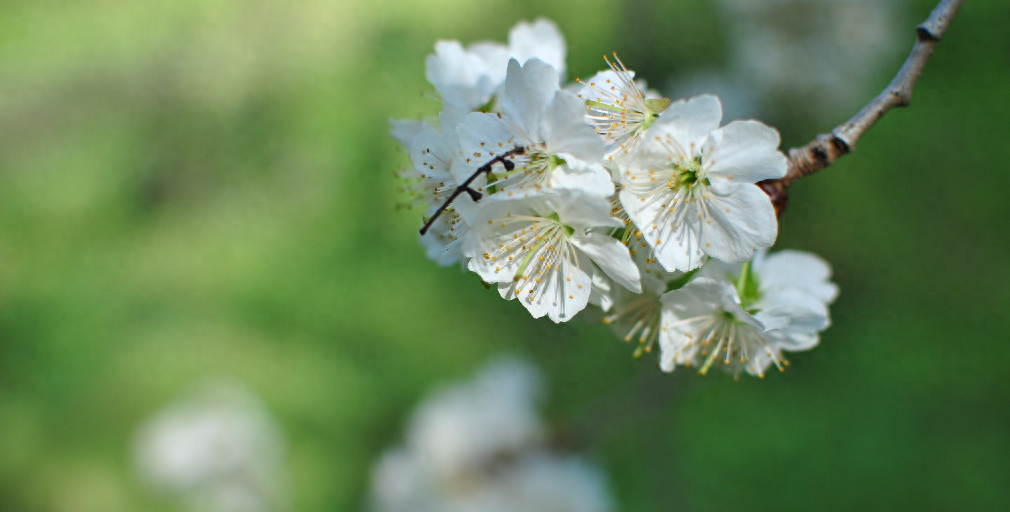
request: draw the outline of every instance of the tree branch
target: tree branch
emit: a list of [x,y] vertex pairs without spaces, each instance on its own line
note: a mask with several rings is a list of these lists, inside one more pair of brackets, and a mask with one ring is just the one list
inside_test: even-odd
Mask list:
[[818,135],[815,140],[802,147],[789,149],[787,174],[781,179],[765,181],[758,183],[772,199],[777,211],[780,215],[788,199],[787,187],[801,178],[814,173],[834,163],[838,158],[851,152],[860,138],[885,114],[893,108],[910,105],[913,90],[936,46],[943,36],[964,0],[941,0],[925,21],[916,28],[916,41],[910,54],[897,74],[887,87],[856,115],[827,134]]

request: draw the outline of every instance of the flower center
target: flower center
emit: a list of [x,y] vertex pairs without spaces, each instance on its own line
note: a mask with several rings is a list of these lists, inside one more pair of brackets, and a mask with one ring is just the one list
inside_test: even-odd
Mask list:
[[702,165],[702,160],[701,156],[697,156],[688,161],[683,161],[673,164],[673,169],[674,173],[673,177],[677,188],[686,191],[690,191],[694,187],[699,186],[707,188],[710,184],[707,178],[707,174]]

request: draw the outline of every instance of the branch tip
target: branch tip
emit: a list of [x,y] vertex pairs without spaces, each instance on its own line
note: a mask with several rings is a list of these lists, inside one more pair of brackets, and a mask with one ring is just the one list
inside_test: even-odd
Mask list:
[[916,41],[908,57],[890,84],[875,98],[853,117],[827,134],[819,135],[807,145],[789,150],[787,173],[783,178],[758,183],[771,198],[777,214],[781,214],[788,199],[787,187],[799,179],[833,164],[837,158],[852,152],[856,143],[874,124],[893,108],[907,107],[911,102],[913,90],[936,46],[946,31],[964,0],[941,0],[925,21],[916,28]]

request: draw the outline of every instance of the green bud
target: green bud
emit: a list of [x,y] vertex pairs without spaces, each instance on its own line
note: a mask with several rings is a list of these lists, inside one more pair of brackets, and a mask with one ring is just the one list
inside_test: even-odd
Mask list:
[[657,99],[647,99],[646,104],[651,111],[656,114],[659,114],[663,112],[667,109],[671,102],[670,98],[661,98]]

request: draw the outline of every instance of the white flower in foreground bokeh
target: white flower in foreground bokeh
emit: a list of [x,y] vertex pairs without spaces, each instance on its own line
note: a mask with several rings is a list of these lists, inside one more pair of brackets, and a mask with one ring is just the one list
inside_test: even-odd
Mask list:
[[520,22],[509,32],[509,42],[507,46],[492,42],[475,43],[465,48],[457,41],[437,41],[434,54],[426,58],[426,77],[442,97],[444,102],[470,111],[491,107],[505,80],[508,63],[511,58],[517,59],[521,64],[533,58],[537,58],[551,65],[563,76],[567,49],[563,36],[552,21],[540,17],[534,23]]
[[517,360],[505,359],[488,366],[470,381],[438,390],[416,409],[408,425],[407,447],[426,461],[436,473],[445,477],[459,477],[480,469],[482,462],[501,455],[521,451],[526,446],[540,442],[546,432],[538,412],[543,392],[543,385],[540,375],[533,367]]
[[503,95],[502,114],[470,113],[457,129],[460,145],[460,158],[474,171],[497,155],[517,147],[524,148],[523,153],[510,158],[514,168],[497,170],[489,178],[502,193],[546,188],[575,189],[602,196],[613,195],[614,187],[610,172],[600,164],[605,152],[604,144],[585,116],[585,103],[573,95],[559,89],[557,70],[537,59],[530,59],[524,66],[515,60],[510,60]]
[[744,371],[762,377],[772,363],[781,370],[788,364],[782,352],[810,349],[819,342],[819,333],[830,325],[828,306],[837,294],[837,286],[830,282],[830,268],[827,263],[812,254],[795,251],[784,251],[773,255],[758,254],[752,262],[734,266],[714,261],[704,267],[696,278],[679,289],[663,294],[663,316],[660,338],[662,370],[671,371],[678,364],[700,367],[700,373],[705,374],[714,363],[737,375]]
[[756,250],[770,247],[777,237],[777,219],[770,199],[755,183],[762,180],[783,177],[786,171],[786,157],[778,150],[779,136],[777,131],[757,121],[735,121],[720,129],[721,109],[719,101],[715,96],[703,95],[688,100],[675,102],[657,119],[647,134],[647,139],[618,164],[622,187],[619,195],[622,205],[654,250],[656,259],[668,270],[689,271],[701,265],[708,255],[729,263],[749,260]]
[[488,283],[499,283],[499,291],[505,299],[518,298],[536,319],[545,315],[555,322],[567,321],[587,306],[593,278],[597,267],[618,283],[637,293],[641,288],[639,272],[626,247],[620,241],[590,229],[619,227],[624,224],[610,215],[610,204],[605,198],[568,191],[554,193],[532,194],[525,198],[496,201],[490,198],[475,220],[472,234],[464,243],[464,254],[471,259],[468,267]]
[[234,383],[211,383],[203,386],[155,415],[139,429],[133,446],[137,468],[145,483],[158,493],[181,500],[193,510],[216,512],[267,512],[285,509],[283,463],[285,444],[281,432],[262,404],[243,387]]
[[667,107],[671,103],[669,99],[661,98],[658,93],[648,90],[642,82],[636,83],[633,71],[628,70],[615,53],[613,62],[604,57],[611,70],[598,73],[587,82],[577,81],[584,86],[576,92],[578,97],[585,100],[589,117],[607,146],[610,157],[621,152],[627,152],[636,146],[645,132]]
[[604,473],[579,457],[559,455],[544,449],[545,428],[537,411],[542,392],[540,376],[531,366],[513,360],[505,360],[485,368],[473,380],[439,391],[418,407],[408,426],[406,446],[388,450],[373,467],[371,497],[374,512],[610,512],[614,508]]

